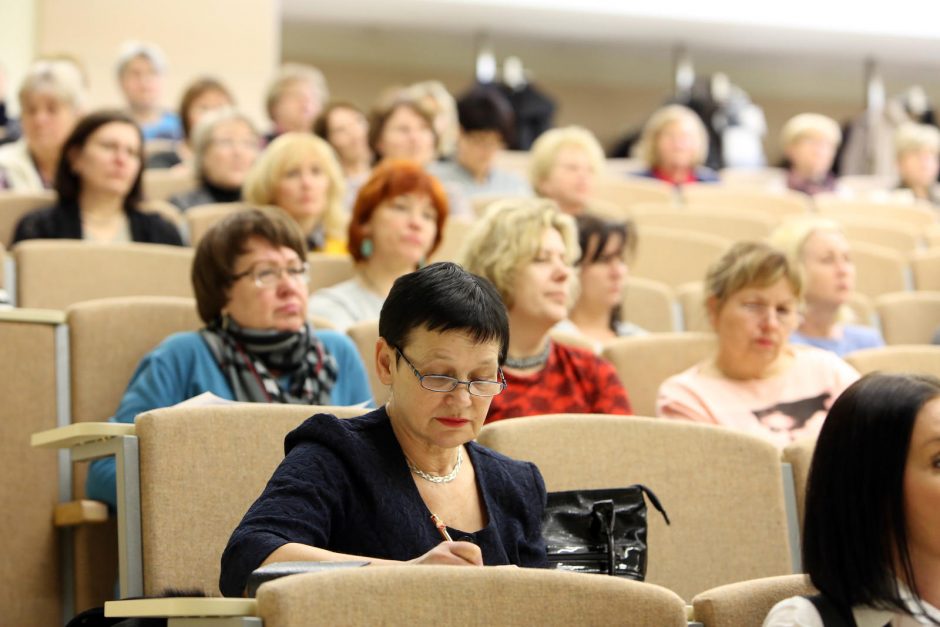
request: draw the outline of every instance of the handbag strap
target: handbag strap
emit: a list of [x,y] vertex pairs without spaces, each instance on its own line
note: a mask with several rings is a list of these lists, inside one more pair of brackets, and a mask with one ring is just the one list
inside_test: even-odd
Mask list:
[[592,506],[592,515],[599,523],[606,537],[608,564],[608,575],[615,575],[615,547],[614,538],[615,514],[615,507],[612,499],[605,499],[603,500],[595,501]]
[[825,627],[858,627],[851,612],[846,613],[844,609],[838,606],[827,597],[821,594],[807,595],[804,597],[814,605],[820,616]]
[[655,493],[643,484],[635,484],[645,495],[656,509],[663,517],[667,525],[671,524],[668,515],[664,509]]

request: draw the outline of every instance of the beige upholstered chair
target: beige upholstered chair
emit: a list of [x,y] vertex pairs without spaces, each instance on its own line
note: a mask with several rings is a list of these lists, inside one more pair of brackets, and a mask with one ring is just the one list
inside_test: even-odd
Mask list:
[[754,190],[768,192],[781,191],[786,189],[786,180],[787,172],[782,168],[767,167],[761,168],[742,168],[724,168],[719,171],[721,187],[728,189]]
[[682,198],[684,203],[695,206],[707,205],[756,213],[764,213],[776,219],[782,219],[790,216],[806,214],[809,209],[808,196],[787,190],[771,191],[748,190],[705,183],[684,185],[681,189]]
[[610,577],[534,569],[508,568],[444,568],[432,566],[399,566],[384,568],[357,568],[283,578],[264,584],[258,591],[257,610],[266,627],[306,627],[314,616],[321,625],[373,625],[386,624],[419,625],[511,626],[534,625],[565,627],[572,625],[628,624],[632,627],[684,627],[686,623],[685,603],[674,593],[659,586]]
[[18,306],[63,309],[72,304],[86,300],[118,296],[165,296],[192,297],[190,275],[193,253],[192,249],[165,245],[136,243],[91,245],[87,242],[71,240],[33,240],[19,243],[13,251],[16,263],[18,296]]
[[647,581],[670,589],[688,600],[701,591],[726,583],[792,572],[779,450],[763,440],[728,429],[675,420],[616,416],[582,415],[552,415],[500,421],[483,427],[478,442],[514,458],[532,461],[541,469],[548,491],[625,486],[641,482],[656,493],[672,521],[669,527],[651,507],[649,515],[649,553]]
[[576,332],[571,332],[552,330],[549,335],[553,341],[564,345],[591,351],[595,351],[595,346],[591,339]]
[[57,199],[53,191],[28,193],[7,191],[0,191],[0,244],[7,246],[11,245],[16,226],[22,216],[33,210],[52,206]]
[[934,224],[927,227],[924,231],[924,236],[926,241],[927,247],[932,249],[940,247],[940,224]]
[[712,328],[708,318],[704,301],[704,284],[701,280],[680,285],[676,290],[677,300],[681,309],[683,324],[682,330],[693,332],[710,332]]
[[618,338],[604,348],[602,356],[612,362],[628,393],[635,415],[655,416],[656,400],[659,386],[668,378],[685,370],[707,357],[715,348],[715,335],[710,333],[663,333],[636,337]]
[[593,198],[613,204],[625,211],[629,212],[632,206],[638,203],[650,202],[671,203],[675,202],[675,192],[672,186],[658,180],[636,177],[611,177],[601,176],[596,180]]
[[667,228],[671,229],[712,235],[732,241],[747,240],[762,240],[769,236],[779,221],[773,217],[763,213],[751,211],[746,212],[739,209],[725,209],[719,205],[715,206],[707,205],[690,205],[684,208],[663,209],[646,205],[634,207],[633,218],[641,230],[645,227]]
[[447,219],[442,235],[442,239],[439,247],[431,256],[427,263],[443,261],[459,262],[466,237],[473,225],[473,221],[465,218],[456,217]]
[[921,230],[937,222],[936,215],[929,205],[924,204],[868,202],[821,197],[815,200],[816,209],[820,214],[838,219],[842,216],[849,217],[863,217],[887,220],[897,223],[904,223]]
[[152,200],[166,200],[177,194],[189,191],[196,188],[197,184],[193,174],[186,169],[176,168],[144,169],[142,177],[142,185],[145,198]]
[[789,444],[785,447],[782,455],[783,461],[791,464],[794,481],[795,496],[799,520],[802,528],[808,475],[816,442],[816,438],[805,438]]
[[309,290],[311,294],[319,289],[337,284],[352,278],[355,272],[354,261],[349,255],[339,255],[320,252],[309,252],[308,259],[310,270]]
[[859,292],[854,292],[850,295],[849,300],[846,304],[851,310],[855,317],[854,323],[863,325],[876,327],[878,326],[876,318],[874,305],[871,298]]
[[922,230],[907,223],[879,218],[853,217],[839,214],[837,217],[849,242],[853,246],[859,243],[876,245],[893,250],[905,256],[918,249],[922,244]]
[[934,292],[902,292],[882,295],[876,299],[875,304],[881,323],[882,333],[887,344],[929,344],[940,325],[940,291]]
[[940,248],[936,248],[925,251],[916,252],[911,259],[914,286],[918,290],[940,291]]
[[889,373],[922,373],[940,377],[940,346],[928,345],[895,345],[878,348],[856,351],[846,356],[845,360],[863,375],[875,371],[881,371]]
[[676,318],[677,305],[675,295],[671,287],[663,283],[650,279],[630,276],[626,280],[621,307],[621,319],[633,323],[650,332],[668,332],[677,331]]
[[190,245],[196,247],[208,229],[225,217],[242,209],[246,206],[242,203],[233,202],[229,203],[214,203],[196,206],[192,207],[185,212],[184,218],[188,228]]
[[638,242],[636,255],[631,268],[631,275],[656,280],[673,287],[692,281],[701,280],[708,266],[720,257],[731,244],[729,240],[714,236],[653,227],[647,227],[638,229]]
[[4,283],[5,285],[7,264],[8,258],[8,254],[3,244],[0,242],[0,289],[4,289]]
[[737,627],[761,625],[772,607],[778,602],[793,596],[815,594],[816,590],[805,575],[786,575],[739,582],[722,586],[700,593],[693,599],[694,615],[695,620],[703,623],[705,627]]
[[375,366],[375,347],[379,338],[378,327],[378,320],[360,322],[349,327],[346,332],[355,344],[359,352],[368,375],[374,401],[376,406],[381,406],[388,400],[389,390],[378,378]]
[[0,467],[6,479],[0,486],[0,499],[6,511],[0,518],[0,530],[5,554],[0,567],[0,605],[3,609],[2,623],[12,625],[62,625],[60,573],[61,569],[59,539],[51,523],[58,496],[58,457],[54,451],[31,449],[28,436],[35,431],[55,428],[58,420],[67,419],[67,415],[58,415],[57,385],[67,385],[56,358],[58,350],[64,354],[67,349],[63,313],[53,311],[17,309],[0,311],[0,417],[3,423],[3,436],[0,440]]
[[891,249],[875,245],[856,242],[852,244],[852,257],[856,267],[856,290],[872,298],[888,293],[909,290],[910,276],[910,267],[906,256]]

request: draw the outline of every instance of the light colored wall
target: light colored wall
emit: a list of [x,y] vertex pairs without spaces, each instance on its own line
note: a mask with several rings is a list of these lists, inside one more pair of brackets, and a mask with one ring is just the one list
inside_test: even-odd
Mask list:
[[[88,0],[36,0],[39,8],[36,50],[42,54],[69,52],[80,58],[87,70],[91,86],[91,102],[93,106],[121,106],[123,102],[114,73],[114,62],[122,43],[130,39],[152,41],[164,49],[170,66],[165,86],[164,104],[175,111],[186,84],[198,77],[209,74],[220,78],[233,92],[240,108],[266,128],[267,120],[263,106],[264,89],[280,59],[280,6],[275,0]],[[21,0],[4,0],[5,5],[17,3]]]
[[35,52],[37,0],[3,0],[0,21],[0,63],[5,69],[5,81],[1,75],[0,96],[6,94],[8,106],[14,114],[18,114],[19,106],[16,96],[25,69],[34,57]]

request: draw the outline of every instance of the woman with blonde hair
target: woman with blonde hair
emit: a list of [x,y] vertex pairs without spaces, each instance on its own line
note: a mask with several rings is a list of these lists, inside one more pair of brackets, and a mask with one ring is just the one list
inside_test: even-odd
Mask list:
[[927,201],[935,205],[940,205],[940,186],[936,183],[940,172],[940,131],[935,126],[907,123],[898,128],[895,137],[895,147],[900,178],[898,188],[910,193],[915,200]]
[[658,390],[657,415],[731,428],[763,438],[782,448],[796,438],[816,435],[832,402],[859,375],[853,368],[831,353],[811,347],[791,346],[788,338],[798,323],[798,309],[802,286],[800,273],[783,252],[761,242],[737,242],[709,268],[706,278],[706,308],[709,320],[717,335],[717,351],[702,362],[666,380]]
[[790,261],[801,273],[804,286],[802,315],[797,329],[789,336],[792,343],[814,346],[842,356],[856,350],[883,346],[884,342],[879,332],[871,327],[847,323],[855,318],[847,303],[854,290],[856,271],[849,244],[839,224],[832,220],[820,218],[803,218],[789,221],[777,228],[771,237],[771,243],[786,253]]
[[509,388],[491,403],[487,421],[550,413],[585,413],[632,414],[628,396],[612,365],[596,356],[592,351],[554,343],[549,336],[550,330],[567,315],[572,293],[573,263],[580,255],[574,218],[561,212],[555,203],[542,199],[514,199],[494,202],[468,237],[462,265],[469,271],[487,279],[496,287],[509,313],[510,337],[504,372]]
[[781,132],[781,144],[784,150],[788,164],[787,185],[790,189],[812,195],[824,192],[834,192],[836,188],[836,179],[831,170],[835,155],[842,138],[841,128],[834,120],[824,115],[813,113],[803,113],[792,118],[785,124]]
[[305,236],[309,250],[345,254],[345,230],[346,220],[342,206],[345,188],[342,172],[331,147],[323,140],[311,134],[291,132],[279,136],[264,150],[246,177],[243,189],[244,201],[253,204],[278,206],[297,222]]
[[576,216],[587,211],[594,193],[596,179],[603,171],[606,162],[603,149],[594,135],[584,127],[570,126],[550,130],[540,135],[531,148],[530,181],[534,190],[538,195],[555,201],[564,213]]
[[654,113],[644,127],[637,150],[647,169],[639,174],[645,177],[658,179],[673,185],[702,182],[718,182],[717,173],[703,165],[708,157],[708,137],[706,128],[697,114],[684,105],[673,104],[661,108]]

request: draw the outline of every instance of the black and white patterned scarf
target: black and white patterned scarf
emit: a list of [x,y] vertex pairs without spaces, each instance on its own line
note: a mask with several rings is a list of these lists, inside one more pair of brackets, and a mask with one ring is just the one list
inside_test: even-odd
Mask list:
[[[246,402],[268,402],[319,405],[329,404],[338,373],[337,361],[316,337],[311,326],[307,323],[299,332],[244,329],[228,316],[212,322],[200,332],[230,384],[236,400]],[[282,389],[272,371],[278,372],[280,377],[288,377],[287,390]]]

